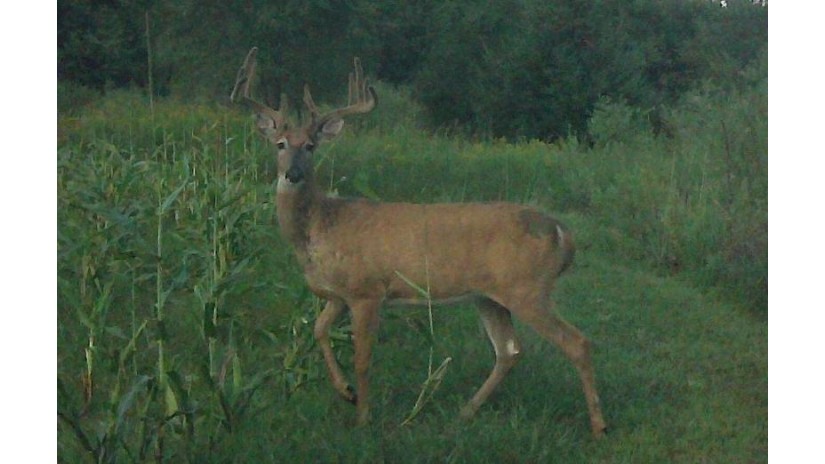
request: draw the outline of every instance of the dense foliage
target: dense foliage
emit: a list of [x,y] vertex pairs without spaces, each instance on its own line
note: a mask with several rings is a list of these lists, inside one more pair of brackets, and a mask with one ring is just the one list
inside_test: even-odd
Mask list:
[[448,126],[496,136],[553,139],[572,133],[585,137],[588,120],[600,98],[607,96],[649,112],[658,131],[661,106],[678,100],[683,93],[709,79],[725,87],[740,87],[742,70],[767,47],[767,8],[753,5],[750,0],[732,0],[722,9],[717,2],[700,0],[681,2],[597,0],[527,0],[439,2],[310,0],[271,2],[262,0],[204,1],[60,1],[59,5],[58,38],[58,78],[97,89],[148,84],[148,45],[152,50],[154,92],[189,97],[224,98],[239,59],[252,44],[262,48],[262,93],[273,103],[282,92],[297,98],[306,79],[320,99],[338,98],[342,77],[349,71],[351,56],[360,55],[371,74],[391,84],[413,83],[415,94],[428,111],[431,126]]

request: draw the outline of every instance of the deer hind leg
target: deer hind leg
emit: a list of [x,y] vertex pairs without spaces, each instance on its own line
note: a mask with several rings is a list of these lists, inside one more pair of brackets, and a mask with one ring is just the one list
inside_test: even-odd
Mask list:
[[352,387],[347,381],[336,359],[330,343],[329,332],[332,325],[340,316],[347,307],[341,300],[329,300],[323,310],[317,318],[314,329],[314,335],[322,352],[331,382],[336,391],[346,400],[354,404],[356,403],[356,396]]
[[479,305],[479,313],[488,336],[493,346],[496,357],[495,364],[489,376],[469,402],[461,409],[461,418],[467,418],[472,417],[478,409],[486,400],[517,362],[521,351],[520,345],[516,337],[509,311],[497,303],[491,300],[483,300]]
[[539,295],[534,298],[520,298],[519,304],[507,305],[522,321],[533,328],[544,338],[558,346],[577,369],[581,380],[588,408],[593,435],[598,438],[604,435],[606,427],[601,410],[599,397],[595,385],[595,375],[590,353],[590,342],[580,331],[557,315],[553,308],[553,302],[548,298]]
[[357,399],[356,404],[356,425],[365,425],[369,420],[369,387],[368,374],[373,344],[378,328],[378,312],[381,302],[380,300],[364,300],[356,302],[349,303],[352,315],[355,356],[354,362],[355,367]]

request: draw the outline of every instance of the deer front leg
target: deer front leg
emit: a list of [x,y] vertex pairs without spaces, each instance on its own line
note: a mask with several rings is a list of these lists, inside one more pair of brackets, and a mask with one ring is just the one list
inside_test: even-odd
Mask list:
[[380,300],[363,300],[356,302],[348,302],[351,310],[353,325],[353,331],[355,354],[354,364],[356,379],[357,396],[356,409],[356,425],[365,425],[369,420],[368,374],[372,349],[372,345],[378,329],[378,310],[381,304]]
[[323,354],[325,362],[331,382],[336,391],[346,400],[354,404],[356,403],[356,396],[352,387],[347,381],[336,359],[330,343],[329,332],[332,325],[346,308],[345,302],[338,300],[329,300],[315,322],[314,335]]

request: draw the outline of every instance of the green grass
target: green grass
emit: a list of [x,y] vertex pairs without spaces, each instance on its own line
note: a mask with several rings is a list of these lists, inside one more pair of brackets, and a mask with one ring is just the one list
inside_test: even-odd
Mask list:
[[[461,422],[457,413],[492,369],[493,353],[473,308],[436,308],[432,338],[426,309],[385,309],[372,368],[373,422],[365,428],[354,428],[354,409],[333,393],[311,327],[322,304],[308,292],[294,257],[279,235],[274,217],[272,161],[267,146],[253,134],[249,117],[226,109],[160,101],[153,112],[134,94],[116,94],[60,119],[58,150],[58,452],[60,462],[703,462],[767,462],[767,325],[761,292],[768,265],[761,258],[762,191],[761,143],[740,135],[761,130],[762,121],[737,107],[761,108],[760,94],[744,96],[736,104],[714,95],[701,97],[717,111],[700,120],[685,107],[671,115],[678,134],[669,139],[642,132],[619,140],[602,138],[592,150],[569,140],[550,145],[539,142],[477,141],[419,131],[414,112],[401,116],[405,95],[384,87],[391,118],[377,111],[319,150],[318,168],[327,187],[345,195],[375,196],[383,200],[428,201],[506,200],[534,204],[561,217],[576,234],[579,249],[574,266],[560,281],[555,295],[560,313],[594,341],[594,362],[609,435],[598,443],[590,437],[587,410],[576,373],[560,352],[517,322],[526,355],[473,420]],[[443,379],[419,413],[405,425],[430,371],[450,357]],[[335,349],[345,370],[352,373],[348,318],[333,330]],[[613,135],[619,122],[607,108],[596,126]],[[725,116],[726,128],[700,126],[709,116]],[[740,182],[740,172],[752,173],[747,183]]]

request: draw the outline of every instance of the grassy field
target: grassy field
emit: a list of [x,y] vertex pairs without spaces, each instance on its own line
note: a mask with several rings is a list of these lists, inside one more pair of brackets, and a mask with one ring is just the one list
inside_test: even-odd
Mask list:
[[[320,149],[317,169],[330,191],[385,200],[432,201],[508,200],[536,205],[564,220],[576,234],[579,250],[573,268],[560,280],[556,294],[559,311],[594,342],[594,361],[609,434],[604,441],[591,440],[585,403],[574,369],[556,349],[517,323],[526,356],[472,421],[458,421],[458,412],[492,368],[493,354],[474,309],[469,307],[437,308],[431,336],[426,309],[385,309],[372,367],[373,422],[365,428],[353,428],[354,409],[334,395],[312,335],[312,324],[323,303],[309,293],[290,250],[281,239],[274,218],[273,165],[269,149],[253,132],[249,116],[233,109],[161,101],[151,110],[138,94],[117,94],[58,118],[58,457],[64,462],[765,462],[768,444],[767,227],[767,87],[746,95],[697,94],[669,115],[670,136],[654,135],[641,116],[619,103],[605,102],[593,118],[595,146],[587,148],[570,139],[557,142],[479,140],[418,129],[417,111],[403,92],[381,87],[380,110],[348,126],[341,137]],[[348,319],[334,328],[333,341],[343,367],[352,372]],[[423,408],[413,408],[423,392]],[[432,372],[445,365],[436,382]]]

